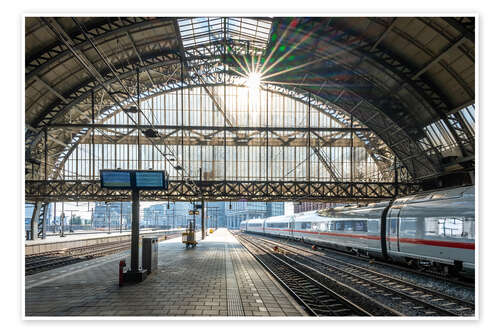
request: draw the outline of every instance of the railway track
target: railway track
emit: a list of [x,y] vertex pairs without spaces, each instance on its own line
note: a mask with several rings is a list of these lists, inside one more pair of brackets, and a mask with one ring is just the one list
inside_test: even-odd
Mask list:
[[[381,266],[418,275],[423,277],[427,277],[449,283],[472,289],[476,288],[472,278],[460,277],[450,277],[436,272],[408,267],[401,264],[386,262],[371,258],[354,254],[336,249],[322,246],[317,247],[326,252],[324,253],[331,258],[330,254],[332,255],[346,257],[361,261],[367,262]],[[311,246],[316,244],[306,241],[302,244],[307,244]],[[289,239],[278,237],[280,239],[284,240],[288,243]],[[267,235],[263,237],[273,237],[271,236]],[[296,242],[293,239],[292,242]]]
[[401,316],[401,314],[387,307],[373,299],[357,292],[348,287],[341,284],[333,285],[328,285],[324,283],[323,279],[313,272],[298,268],[275,255],[267,249],[254,241],[237,235],[242,245],[282,284],[303,307],[310,315],[317,316]]
[[[34,255],[25,256],[25,275],[31,275],[45,271],[91,259],[128,250],[130,247],[130,241],[118,241],[102,244],[98,244],[61,250],[52,251]],[[180,236],[178,234],[167,235],[165,239],[167,239]]]
[[245,235],[239,239],[245,238],[266,247],[268,251],[274,251],[279,258],[302,269],[313,271],[324,278],[334,283],[339,283],[347,285],[375,300],[389,307],[402,315],[413,316],[474,316],[474,304],[388,275],[360,266],[330,257],[322,256],[312,251],[295,246],[257,237]]
[[95,245],[70,249],[63,251],[53,251],[47,254],[38,255],[35,257],[26,257],[25,266],[25,275],[30,275],[56,268],[79,262],[127,250],[131,245],[127,242],[116,242],[116,244]]

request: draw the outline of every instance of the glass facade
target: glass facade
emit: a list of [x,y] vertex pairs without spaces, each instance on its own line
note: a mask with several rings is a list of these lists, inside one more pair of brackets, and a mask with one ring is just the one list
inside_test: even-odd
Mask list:
[[284,202],[252,202],[240,201],[238,202],[227,202],[225,205],[227,223],[227,227],[231,229],[239,229],[241,221],[256,218],[265,218],[267,217],[284,215]]
[[[301,101],[273,91],[259,90],[253,93],[247,87],[227,86],[204,87],[173,91],[146,99],[141,102],[143,114],[118,112],[108,117],[104,124],[112,127],[96,129],[94,133],[84,137],[65,161],[62,178],[67,180],[80,179],[98,179],[100,169],[143,169],[166,170],[172,180],[182,179],[183,175],[199,180],[200,169],[205,180],[272,181],[386,181],[393,173],[382,172],[361,140],[354,133],[351,147],[350,133],[330,129],[344,126],[334,117]],[[153,136],[145,137],[144,128],[138,139],[138,133],[133,124],[139,119],[140,124],[149,126],[155,131]]]

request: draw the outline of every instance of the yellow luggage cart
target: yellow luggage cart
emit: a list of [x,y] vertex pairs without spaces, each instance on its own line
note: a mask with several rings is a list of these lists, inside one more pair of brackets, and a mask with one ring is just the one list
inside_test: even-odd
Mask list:
[[195,237],[194,220],[190,221],[189,220],[189,224],[185,232],[182,233],[182,243],[186,244],[186,248],[189,248],[187,247],[192,246],[193,247],[197,245],[197,241],[196,241]]

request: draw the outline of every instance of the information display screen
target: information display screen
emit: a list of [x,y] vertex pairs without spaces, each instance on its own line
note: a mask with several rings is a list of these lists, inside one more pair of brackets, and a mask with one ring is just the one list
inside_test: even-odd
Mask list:
[[127,171],[101,170],[101,187],[106,188],[130,188],[133,186],[132,181],[131,172]]
[[163,171],[135,171],[135,185],[137,189],[161,189],[165,188],[164,179],[165,179]]
[[165,171],[154,171],[150,170],[146,171],[140,170],[100,170],[101,180],[101,188],[122,189],[154,190],[166,188]]

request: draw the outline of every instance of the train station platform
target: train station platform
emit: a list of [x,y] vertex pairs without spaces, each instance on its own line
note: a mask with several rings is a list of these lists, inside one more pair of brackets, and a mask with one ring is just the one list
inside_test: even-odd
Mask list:
[[[43,239],[31,240],[25,240],[25,255],[32,255],[50,251],[73,248],[77,247],[114,242],[118,242],[130,240],[131,232],[129,231],[125,231],[121,232],[115,232],[109,233],[105,232],[85,233],[66,233],[64,237],[60,237],[54,236]],[[148,230],[140,230],[140,236],[147,236],[158,235],[159,238],[170,235],[174,233],[181,233],[184,229],[154,230],[146,229]]]
[[158,270],[150,275],[143,283],[118,287],[118,262],[125,257],[129,267],[128,252],[108,256],[28,276],[25,280],[25,314],[27,318],[42,316],[166,316],[216,316],[220,317],[259,316],[305,316],[306,314],[296,302],[279,284],[236,239],[228,230],[220,228],[201,241],[197,235],[199,242],[198,247],[186,249],[179,238],[169,239],[159,243],[159,255]]

